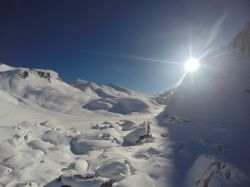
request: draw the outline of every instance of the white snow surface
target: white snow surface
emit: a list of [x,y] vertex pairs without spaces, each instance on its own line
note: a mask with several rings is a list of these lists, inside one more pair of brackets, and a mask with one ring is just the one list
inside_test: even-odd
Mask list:
[[[171,150],[165,151],[165,138],[159,134],[164,132],[157,126],[154,118],[164,107],[154,102],[154,98],[123,88],[114,85],[89,83],[83,88],[84,81],[80,81],[81,85],[70,85],[62,81],[56,72],[49,70],[22,68],[16,68],[1,64],[0,69],[0,186],[12,187],[27,186],[57,186],[70,185],[74,187],[81,186],[94,186],[99,187],[108,183],[119,186],[134,186],[133,181],[141,187],[147,181],[156,186],[164,186],[168,182],[165,176],[172,170],[171,162],[166,155],[171,154]],[[151,133],[155,133],[154,138],[146,137],[137,145],[127,145],[123,143],[126,135],[141,127],[145,122],[151,125]],[[107,102],[110,108],[89,108],[85,106],[100,101]],[[161,146],[160,151],[152,154],[149,150]],[[166,162],[159,167],[160,162]]]

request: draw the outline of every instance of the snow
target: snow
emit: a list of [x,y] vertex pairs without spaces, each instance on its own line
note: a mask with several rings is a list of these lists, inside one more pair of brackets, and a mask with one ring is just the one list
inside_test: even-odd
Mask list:
[[133,145],[140,142],[142,140],[147,138],[151,138],[152,136],[150,128],[150,123],[145,121],[146,122],[144,122],[138,127],[132,131],[127,134],[124,138],[124,144],[129,144]]
[[133,175],[135,171],[134,167],[132,166],[128,160],[120,159],[112,159],[105,161],[103,164],[96,169],[96,174],[99,176],[108,178],[114,180],[115,182],[120,181],[130,175]]
[[148,109],[149,107],[146,103],[141,100],[137,98],[138,99],[126,98],[122,98],[124,99],[119,99],[117,103],[110,109],[111,112],[123,114],[130,114],[134,112],[138,112],[145,113],[149,111]]
[[14,68],[5,64],[0,63],[0,72],[7,71],[15,69]]
[[106,110],[114,113],[125,114],[123,115],[130,114],[136,112],[145,113],[150,111],[149,107],[153,102],[153,100],[139,93],[111,84],[98,84],[78,79],[72,85],[78,88],[84,92],[90,93],[94,93],[91,95],[96,95],[101,98],[100,99],[94,100],[88,103],[84,106],[83,107],[90,110]]
[[127,131],[132,130],[136,128],[136,124],[132,121],[128,120],[121,120],[123,121],[119,121],[118,125],[119,124],[122,128],[123,131]]
[[175,158],[176,166],[180,171],[176,174],[178,178],[185,178],[184,182],[176,181],[176,186],[248,186],[250,173],[249,160],[250,148],[249,150],[250,141],[249,137],[250,133],[249,125],[250,117],[249,113],[250,101],[250,97],[245,91],[250,85],[250,61],[248,56],[244,53],[235,49],[230,51],[226,54],[209,61],[195,73],[191,74],[187,74],[180,86],[175,91],[170,97],[166,109],[158,118],[161,124],[167,126],[171,135],[171,139],[176,145],[176,154]]
[[[65,83],[56,72],[49,70],[10,67],[0,63],[0,186],[13,187],[29,186],[34,187],[42,186],[51,187],[85,187],[131,187],[138,186],[161,187],[171,186],[182,187],[203,187],[250,186],[250,164],[250,143],[249,116],[250,99],[248,91],[250,87],[250,58],[237,47],[222,55],[209,61],[196,72],[186,76],[179,86],[156,97],[150,97],[134,91],[111,84],[98,84],[82,80],[78,80],[72,84]],[[221,53],[226,51],[217,51]]]

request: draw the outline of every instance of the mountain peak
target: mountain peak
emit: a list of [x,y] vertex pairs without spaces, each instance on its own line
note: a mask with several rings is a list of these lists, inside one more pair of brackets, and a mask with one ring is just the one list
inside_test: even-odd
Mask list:
[[234,48],[236,48],[244,52],[248,52],[246,53],[250,54],[250,21],[248,21],[245,25],[244,29],[239,33],[236,36],[232,42],[231,45]]
[[15,69],[14,68],[5,64],[1,63],[0,64],[0,72],[7,71]]

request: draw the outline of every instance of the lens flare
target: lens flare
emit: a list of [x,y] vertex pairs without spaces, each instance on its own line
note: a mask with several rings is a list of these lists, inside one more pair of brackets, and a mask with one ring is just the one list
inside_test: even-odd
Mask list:
[[193,72],[197,71],[200,65],[200,64],[199,60],[194,58],[191,58],[187,60],[184,65],[187,72]]

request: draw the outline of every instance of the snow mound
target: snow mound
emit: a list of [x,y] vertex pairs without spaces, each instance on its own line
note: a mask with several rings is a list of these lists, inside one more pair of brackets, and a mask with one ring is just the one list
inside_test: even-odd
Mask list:
[[111,99],[104,98],[100,98],[102,99],[95,100],[91,102],[90,102],[84,106],[82,107],[87,109],[90,110],[110,110],[116,102]]
[[105,161],[103,164],[96,169],[96,175],[99,176],[103,177],[108,178],[117,182],[125,178],[130,175],[134,174],[135,170],[128,160],[122,159],[112,159]]
[[134,145],[141,142],[142,140],[147,139],[152,137],[150,126],[151,122],[148,122],[146,121],[144,122],[138,127],[129,133],[124,137],[124,145]]
[[121,126],[123,131],[127,131],[132,130],[136,128],[136,124],[132,121],[128,120],[121,120],[120,122],[119,120],[119,124],[118,122],[119,126]]
[[19,153],[17,149],[12,145],[8,142],[3,142],[5,143],[1,143],[0,146],[1,153],[0,156],[0,161],[4,160],[5,159],[15,155]]
[[46,150],[50,147],[52,146],[48,143],[40,140],[32,140],[28,143],[28,147],[29,146],[33,149],[42,151],[45,155],[47,152]]
[[122,98],[124,99],[119,99],[117,103],[110,109],[111,112],[118,113],[126,115],[126,114],[130,114],[134,112],[144,113],[148,112],[149,107],[146,103],[139,99],[127,98]]
[[106,181],[100,178],[92,178],[84,177],[80,175],[63,175],[56,179],[55,179],[46,185],[44,186],[47,187],[101,187],[101,185]]
[[114,184],[113,186],[116,187],[132,187],[136,186],[145,187],[143,186],[151,187],[155,187],[155,186],[151,178],[146,175],[141,174],[137,175],[139,174],[130,176],[123,180],[119,182]]
[[70,143],[71,147],[72,148],[70,148],[73,154],[80,155],[88,154],[90,151],[101,150],[114,146],[114,144],[107,140],[90,140],[85,138],[87,137],[83,135],[79,135],[71,139]]
[[45,132],[42,136],[42,140],[46,142],[48,142],[52,144],[58,145],[59,144],[67,144],[69,141],[69,139],[66,134],[61,131],[63,130],[55,130],[51,129],[53,130],[49,130]]
[[72,169],[76,171],[76,173],[83,175],[87,175],[88,169],[88,162],[85,160],[77,160],[77,161],[72,163],[69,165],[69,169]]
[[144,113],[149,112],[149,105],[145,102],[144,101],[137,98],[113,98],[112,100],[110,99],[103,98],[92,102],[91,102],[84,106],[84,108],[91,110],[106,110],[115,113],[123,114],[125,115],[130,114],[134,112],[140,113]]
[[14,68],[5,64],[1,64],[0,62],[0,72],[13,70]]

